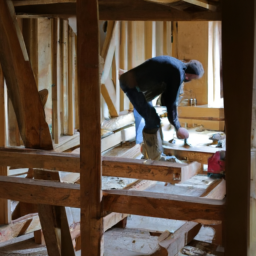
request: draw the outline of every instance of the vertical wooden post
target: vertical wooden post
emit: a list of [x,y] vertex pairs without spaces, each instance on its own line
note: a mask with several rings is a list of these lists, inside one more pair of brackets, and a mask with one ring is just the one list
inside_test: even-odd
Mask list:
[[69,42],[68,37],[68,22],[67,20],[63,20],[62,35],[62,46],[63,70],[63,74],[62,93],[62,97],[63,97],[62,101],[63,105],[62,108],[63,134],[67,135],[68,133],[68,96],[68,74],[68,46]]
[[119,64],[120,58],[120,25],[120,21],[116,21],[116,26],[117,26],[116,30],[115,45],[115,53],[114,57],[115,67],[115,78],[116,96],[116,105],[115,105],[117,113],[119,114],[120,110],[120,91],[119,76],[119,72],[120,62]]
[[[102,241],[103,239],[103,221],[101,215],[101,202],[102,198],[101,191],[101,139],[100,116],[100,95],[99,72],[99,43],[98,20],[98,2],[95,0],[79,0],[77,1],[78,55],[78,82],[80,85],[80,155],[81,205],[81,239],[83,242],[81,246],[82,251],[81,256],[98,256],[103,255]],[[89,12],[85,13],[86,9],[91,11]]]
[[146,21],[145,24],[145,48],[144,46],[145,52],[145,58],[146,60],[149,59],[153,57],[155,57],[155,42],[156,38],[155,31],[156,22],[154,21]]
[[74,97],[75,79],[75,75],[76,69],[75,64],[76,66],[74,52],[74,48],[73,46],[75,42],[75,35],[70,27],[69,26],[68,36],[69,40],[67,41],[69,42],[68,45],[68,135],[74,135]]
[[[5,106],[6,108],[5,99],[6,101],[5,91],[4,78],[1,66],[0,64],[0,147],[5,147],[6,145],[6,125]],[[10,201],[5,199],[0,199],[0,225],[7,224],[11,221],[11,216]],[[0,175],[3,176],[7,176],[8,174],[8,168],[7,166],[5,167],[0,167]]]
[[[128,25],[127,21],[121,21],[121,34],[120,41],[121,39],[120,48],[120,68],[126,70],[128,69],[127,61],[128,57],[127,53],[128,53],[127,45],[128,37],[127,33]],[[126,102],[128,101],[126,96],[122,90],[120,90],[120,111],[122,111],[129,108],[129,103],[125,105]]]
[[32,69],[34,74],[37,86],[38,88],[38,19],[30,18],[32,19],[23,19],[23,33],[24,39]]
[[53,115],[53,123],[52,121],[53,127],[53,136],[55,144],[59,144],[60,132],[60,105],[59,100],[60,94],[59,96],[60,84],[60,76],[59,72],[60,68],[60,45],[58,41],[60,32],[60,20],[59,18],[57,18],[52,19],[52,93]]
[[[249,241],[249,210],[250,188],[250,164],[251,132],[252,104],[253,83],[255,83],[255,67],[256,62],[255,49],[255,4],[255,0],[248,0],[245,4],[241,5],[241,1],[235,0],[231,4],[227,1],[223,1],[222,6],[222,35],[223,57],[223,76],[226,131],[227,135],[226,146],[227,198],[226,205],[226,216],[224,226],[226,231],[224,239],[225,247],[225,255],[248,255]],[[239,31],[239,38],[237,38],[237,31]],[[237,147],[237,141],[239,141],[239,147]]]

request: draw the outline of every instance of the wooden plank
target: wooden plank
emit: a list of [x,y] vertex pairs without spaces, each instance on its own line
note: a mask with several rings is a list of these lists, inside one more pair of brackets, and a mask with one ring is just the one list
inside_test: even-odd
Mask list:
[[38,205],[38,210],[42,227],[42,230],[44,235],[47,251],[49,256],[60,256],[61,254],[59,243],[56,236],[55,229],[55,222],[54,218],[53,207],[49,205]]
[[188,179],[199,172],[201,169],[201,164],[195,162],[188,165],[186,164],[182,164],[162,161],[158,161],[139,159],[130,159],[118,157],[103,157],[102,160],[103,176],[114,176],[121,177],[142,179],[163,181],[173,183],[177,183]]
[[[99,68],[99,45],[98,22],[99,17],[97,0],[77,0],[77,26],[78,30],[77,37],[78,65],[78,81],[80,85],[80,142],[81,146],[80,151],[80,159],[81,207],[81,242],[81,256],[89,255],[94,256],[103,255],[102,241],[103,233],[103,220],[101,217],[101,203],[102,199],[101,188],[101,178],[102,174],[101,167],[101,148],[100,103]],[[85,15],[84,10],[91,10]]]
[[[0,64],[0,146],[5,148],[6,144],[6,102],[7,98],[5,85],[4,82],[4,78],[1,66]],[[0,199],[0,225],[7,224],[11,221],[11,210],[10,203],[8,200],[4,199]],[[8,174],[8,168],[7,166],[4,166],[0,167],[0,175],[3,176],[7,176]]]
[[[167,6],[160,5],[142,0],[121,0],[111,1],[99,0],[99,16],[100,20],[137,20],[144,21],[149,20],[153,21],[158,20],[162,21],[164,20],[175,21],[210,20],[221,20],[221,12],[213,12],[205,11],[192,14],[179,11]],[[54,4],[18,6],[17,5],[15,9],[17,14],[23,15],[25,14],[30,16],[31,15],[43,16],[56,15],[67,17],[76,15],[76,3],[61,3],[59,4]],[[18,2],[16,0],[15,4]]]
[[203,164],[208,164],[208,158],[212,156],[215,152],[219,151],[219,149],[217,148],[204,147],[196,148],[197,147],[190,148],[186,149],[188,148],[179,147],[165,142],[165,146],[163,146],[165,154],[170,155],[176,156],[179,159],[185,159],[189,161],[195,161],[199,162]]
[[52,120],[53,128],[53,136],[54,142],[55,144],[59,144],[60,132],[60,107],[59,103],[60,95],[60,80],[59,82],[60,76],[58,70],[59,70],[60,62],[60,47],[59,43],[60,25],[60,20],[59,18],[56,18],[52,19],[52,50],[52,101],[53,121]]
[[37,86],[38,88],[38,19],[23,19],[22,22],[22,30],[26,47],[31,65],[35,78]]
[[167,249],[168,253],[168,256],[176,256],[182,248],[186,245],[191,242],[198,233],[202,225],[198,223],[194,222],[187,222],[180,228],[172,234],[168,231],[166,231],[162,233],[158,240],[159,241],[159,245]]
[[210,120],[224,119],[225,118],[224,113],[224,108],[218,108],[208,107],[208,105],[201,105],[199,106],[179,106],[178,108],[178,112],[179,118],[195,118],[199,119],[202,118],[206,118]]
[[61,3],[72,3],[72,2],[76,3],[76,0],[17,0],[15,1],[14,1],[15,6],[19,6],[30,5],[32,4],[33,5],[48,4]]
[[186,126],[184,125],[187,124],[187,127],[191,127],[202,126],[206,129],[208,129],[218,131],[224,131],[225,129],[225,121],[223,120],[208,120],[187,118],[179,118],[180,123],[182,126]]
[[62,20],[61,18],[61,42],[60,40],[61,46],[61,54],[62,60],[61,58],[62,64],[62,72],[61,91],[60,95],[61,99],[60,103],[61,105],[61,133],[64,135],[69,135],[68,130],[68,96],[69,98],[68,91],[68,42],[68,20]]
[[[116,176],[121,177],[143,179],[163,181],[175,183],[182,181],[184,181],[201,171],[201,164],[195,162],[188,164],[182,164],[169,162],[137,159],[131,159],[116,157],[109,157],[103,156],[102,160],[103,176]],[[75,172],[79,173],[79,154],[61,153],[49,152],[37,150],[29,150],[9,149],[0,149],[0,166],[8,166],[12,162],[12,166],[18,168],[22,167],[47,169],[54,171],[60,171]]]
[[170,195],[159,193],[146,192],[142,191],[116,190],[103,190],[103,210],[122,213],[127,213],[146,216],[173,219],[186,220],[190,221],[199,218],[209,220],[223,220],[224,214],[224,201],[185,196]]
[[66,184],[57,182],[47,181],[43,181],[28,179],[20,178],[6,177],[0,176],[0,190],[1,198],[11,199],[17,201],[19,201],[36,204],[44,204],[64,206],[68,206],[78,208],[80,207],[80,186],[76,184]]
[[[48,254],[53,256],[55,251],[61,255],[66,256],[74,256],[74,251],[70,233],[70,230],[67,218],[65,207],[63,206],[38,205],[38,212],[40,219],[44,236],[45,241],[47,246]],[[38,169],[34,169],[34,178],[41,180],[55,180],[60,182],[60,178],[59,173],[46,171]],[[51,223],[48,222],[48,218],[50,221]]]
[[200,7],[204,8],[208,10],[215,11],[217,9],[217,5],[216,4],[212,4],[210,3],[206,0],[146,0],[149,1],[160,4],[167,4],[174,7],[181,5],[184,3],[188,3],[194,6]]
[[118,34],[119,36],[119,22],[115,22],[112,35],[107,52],[106,56],[104,60],[104,66],[101,78],[101,84],[104,84],[108,77],[112,66],[112,63],[114,55],[117,45],[119,42],[120,41],[116,39],[119,39]]
[[75,123],[74,115],[75,115],[75,93],[76,73],[76,61],[75,42],[75,35],[71,28],[69,27],[69,53],[69,57],[68,64],[69,62],[68,71],[69,71],[68,78],[68,127],[68,134],[70,135],[74,135]]
[[79,172],[79,155],[67,153],[58,153],[45,151],[41,150],[25,149],[15,149],[1,148],[0,151],[1,158],[0,159],[0,166],[8,166],[12,165],[14,167],[21,168],[19,167],[37,168],[55,170],[74,172]]
[[10,240],[20,235],[23,235],[28,233],[33,232],[40,229],[41,228],[39,218],[37,214],[30,214],[13,221],[8,225],[0,227],[0,243],[2,243]]
[[15,17],[15,13],[9,9],[6,1],[1,1],[0,6],[0,58],[2,65],[4,75],[6,79],[9,95],[12,101],[21,133],[22,138],[26,147],[48,149],[52,149],[52,142],[48,126],[45,120],[44,112],[42,104],[41,104],[34,76],[29,62],[24,58],[17,33],[18,27],[14,27],[16,22]]
[[202,197],[212,199],[217,199],[221,200],[225,197],[226,193],[226,182],[223,178],[222,180],[220,180],[216,186],[209,191],[207,191],[207,194],[202,195]]
[[105,152],[104,151],[113,147],[121,143],[122,141],[122,133],[123,132],[119,131],[115,133],[102,139],[101,142],[101,152]]
[[108,77],[103,85],[102,83],[101,86],[101,93],[108,107],[109,111],[111,117],[117,117],[118,115],[115,104],[116,102],[116,92],[115,87],[112,80]]
[[108,51],[112,36],[114,29],[115,21],[106,21],[108,22],[107,25],[107,32],[104,42],[101,52],[101,57],[105,60],[107,56]]
[[80,133],[76,133],[72,136],[63,136],[59,138],[59,142],[58,144],[54,144],[54,150],[57,152],[63,152],[69,149],[80,145]]
[[128,214],[118,213],[113,212],[109,214],[103,218],[104,226],[104,232],[108,231],[107,230],[111,228],[119,222],[121,221],[125,218],[129,216]]
[[[231,174],[227,176],[227,200],[224,227],[225,232],[224,241],[226,255],[248,255],[249,251],[249,232],[250,228],[249,224],[250,204],[250,179],[251,135],[252,101],[253,86],[255,83],[255,66],[256,60],[255,43],[255,0],[247,1],[246,5],[241,5],[240,0],[234,0],[230,6],[225,0],[222,4],[223,13],[222,32],[222,44],[223,54],[222,58],[223,68],[223,79],[225,100],[224,102],[227,138],[226,143],[226,171]],[[247,63],[246,67],[241,65],[239,72],[239,76],[234,76],[233,71],[238,64],[241,57],[244,63]],[[243,40],[235,40],[235,31],[240,31],[240,36]],[[235,49],[243,49],[234,56]],[[240,141],[239,147],[235,146],[237,141]],[[239,122],[236,122],[236,116],[239,116]],[[243,83],[243,90],[240,89]],[[239,18],[236,17],[239,12]],[[243,175],[240,174],[243,169]],[[237,135],[236,131],[240,131]],[[236,140],[232,139],[236,136]],[[239,99],[239,104],[236,103]]]

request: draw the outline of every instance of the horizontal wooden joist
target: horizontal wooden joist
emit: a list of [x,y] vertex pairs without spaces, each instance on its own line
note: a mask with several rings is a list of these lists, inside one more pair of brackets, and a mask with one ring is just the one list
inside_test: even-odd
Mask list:
[[[188,13],[177,10],[170,7],[142,0],[99,0],[99,18],[102,20],[139,20],[143,21],[150,20],[187,21],[210,20],[221,20],[221,13],[219,12],[204,11],[193,13]],[[35,16],[36,17],[51,17],[55,16],[64,17],[76,16],[76,2],[73,0],[68,1],[66,0],[55,0],[57,1],[49,0],[38,1],[34,0],[17,0],[12,2],[14,2],[16,14],[20,16],[27,17]]]
[[183,177],[187,179],[201,171],[201,164],[195,162],[190,164],[183,164],[171,162],[159,161],[148,160],[142,159],[131,159],[116,157],[103,157],[102,165],[103,175],[108,176],[131,178],[160,181],[173,183],[177,183],[183,181]]
[[67,153],[57,153],[53,151],[49,151],[28,149],[20,148],[22,149],[14,148],[0,148],[0,166],[10,166],[14,168],[37,168],[53,170],[72,172],[80,172],[80,155],[73,154]]
[[36,204],[45,204],[61,206],[67,206],[79,208],[80,206],[80,185],[74,184],[67,184],[58,182],[38,180],[0,176],[0,197],[17,201]]
[[190,162],[192,161],[196,161],[202,164],[208,164],[208,158],[212,156],[215,152],[222,150],[221,148],[215,148],[204,146],[206,147],[193,147],[187,148],[173,145],[169,143],[165,142],[164,143],[164,153],[168,155],[176,156],[179,159],[186,160]]
[[[112,212],[132,214],[173,219],[186,220],[200,219],[213,220],[223,220],[224,205],[224,201],[176,195],[169,195],[165,194],[140,191],[118,190],[105,190],[103,193],[103,210]],[[6,177],[0,176],[0,197],[17,201],[38,204],[45,204],[61,206],[80,207],[80,185],[74,184],[65,184],[57,182],[28,179],[20,178]]]
[[146,216],[183,220],[192,220],[201,218],[207,220],[223,220],[225,202],[222,200],[216,200],[185,196],[170,195],[161,193],[157,193],[140,191],[109,190],[105,190],[103,194],[103,209],[107,211],[132,214]]
[[[174,183],[182,181],[182,176],[189,178],[188,174],[195,175],[200,167],[197,163],[192,163],[192,170],[189,165],[176,163],[147,160],[110,157],[102,157],[102,168],[103,176],[112,176],[128,178],[133,178],[145,180],[154,180]],[[0,148],[0,166],[10,166],[13,168],[37,168],[55,171],[62,171],[80,173],[80,154],[62,153],[58,153],[50,151],[28,149],[6,148]]]

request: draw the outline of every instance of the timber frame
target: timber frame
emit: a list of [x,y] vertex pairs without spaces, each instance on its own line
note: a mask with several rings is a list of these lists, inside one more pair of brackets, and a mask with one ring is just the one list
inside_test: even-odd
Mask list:
[[[15,13],[23,17],[62,17],[77,16],[78,38],[77,43],[78,55],[78,78],[80,86],[80,111],[86,118],[80,117],[80,156],[67,156],[45,151],[38,157],[42,157],[42,168],[58,170],[58,164],[69,164],[75,160],[76,168],[72,171],[80,172],[81,185],[70,185],[49,181],[29,180],[7,177],[0,177],[0,197],[45,205],[81,207],[81,245],[82,255],[93,255],[98,256],[103,254],[102,240],[103,234],[103,217],[107,211],[164,217],[174,216],[178,219],[193,219],[224,220],[225,242],[225,255],[247,255],[249,242],[249,214],[251,126],[252,100],[252,92],[255,81],[255,14],[256,0],[247,0],[245,4],[238,0],[229,1],[224,0],[216,10],[196,10],[192,12],[181,11],[171,7],[170,2],[160,3],[138,0],[77,0],[14,0]],[[205,20],[222,20],[223,28],[222,36],[223,56],[223,79],[225,99],[225,118],[227,138],[226,167],[227,175],[227,198],[226,202],[207,199],[201,199],[160,195],[145,192],[119,191],[101,191],[102,161],[101,157],[100,106],[99,57],[99,48],[94,46],[99,44],[98,31],[98,20],[167,20],[182,21]],[[5,45],[9,50],[13,47],[22,60],[21,50],[15,48],[18,44],[14,39],[15,30],[10,17],[5,13],[7,0],[2,0],[0,6],[0,31],[5,31],[5,35],[0,35],[1,40],[7,38],[12,46]],[[6,59],[0,47],[1,65],[11,63],[13,74],[17,75],[19,71],[15,65],[15,59]],[[0,152],[2,166],[11,165],[11,159],[3,159],[12,150],[2,148]],[[13,94],[13,101],[17,103],[17,109],[25,104],[22,95]],[[14,84],[9,70],[3,70],[8,84]],[[34,148],[41,148],[50,149],[50,144],[39,147],[41,138],[35,142]],[[36,164],[33,158],[27,158],[26,164],[34,168]],[[19,154],[38,154],[30,150],[21,152],[17,151],[17,160]],[[25,62],[23,72],[29,72]],[[21,131],[24,124],[21,119],[19,126]],[[239,75],[233,75],[239,66]],[[237,30],[241,35],[237,41]],[[16,91],[8,86],[8,90]],[[59,161],[52,160],[56,157]],[[66,170],[61,166],[61,171]],[[159,167],[156,172],[161,172]]]

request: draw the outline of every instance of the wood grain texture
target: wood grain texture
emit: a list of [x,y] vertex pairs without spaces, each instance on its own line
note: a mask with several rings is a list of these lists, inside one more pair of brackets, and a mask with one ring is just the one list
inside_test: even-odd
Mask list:
[[38,205],[38,211],[42,228],[42,230],[44,235],[47,251],[49,256],[61,256],[61,249],[59,243],[57,239],[55,228],[55,221],[54,216],[53,207],[49,205],[40,205],[42,204]]
[[38,230],[41,228],[39,218],[37,214],[29,214],[14,221],[13,221],[8,225],[0,227],[0,243],[8,241],[18,236]]
[[147,160],[137,159],[130,159],[118,157],[102,157],[102,163],[103,175],[108,176],[112,176],[141,179],[163,181],[173,183],[177,183],[181,181],[184,181],[197,173],[201,170],[201,164],[195,162],[188,164],[182,164],[170,162],[160,161]]
[[141,191],[117,190],[103,190],[103,210],[108,211],[146,216],[166,218],[170,219],[189,220],[200,219],[198,218],[209,220],[223,220],[224,214],[224,201],[199,198],[186,196],[168,195],[160,193],[145,192]]
[[[100,97],[99,68],[99,46],[98,21],[99,17],[98,10],[98,0],[77,0],[77,40],[78,62],[78,80],[80,91],[80,158],[81,210],[81,256],[96,256],[103,255],[103,220],[101,216],[101,202],[102,198],[101,189],[101,178],[102,174],[101,167],[101,142]],[[85,10],[91,10],[85,14]]]
[[[224,224],[225,234],[224,239],[225,251],[225,255],[249,255],[249,232],[250,228],[249,224],[250,202],[250,174],[251,142],[252,97],[253,89],[255,85],[255,66],[256,60],[255,43],[255,0],[248,0],[244,6],[239,0],[233,0],[231,6],[226,0],[222,4],[223,11],[222,28],[222,43],[223,83],[223,87],[225,98],[224,103],[227,139],[226,140],[226,150],[227,194],[226,211]],[[234,76],[234,71],[239,64],[239,76]],[[241,40],[236,40],[236,31],[239,31]],[[247,65],[241,65],[241,60]],[[240,142],[237,148],[236,140]],[[237,122],[237,117],[239,117],[239,122]]]
[[60,96],[60,87],[59,89],[60,81],[60,76],[58,71],[60,64],[60,47],[59,43],[60,25],[60,19],[58,18],[54,18],[56,19],[52,19],[52,54],[51,53],[52,59],[52,66],[51,64],[52,70],[52,102],[53,122],[52,120],[53,128],[53,134],[54,142],[55,144],[59,144],[60,132],[60,102],[59,104]]
[[168,256],[174,256],[178,255],[181,249],[185,246],[192,241],[199,231],[202,225],[198,223],[194,222],[187,222],[185,224],[172,234],[170,232],[166,231],[159,237],[159,245],[167,249],[168,253]]
[[19,167],[37,168],[54,170],[58,170],[72,172],[80,172],[79,163],[79,159],[80,161],[79,155],[67,153],[59,153],[40,150],[26,149],[2,148],[0,150],[0,166],[8,166],[12,165],[14,167],[21,168]]
[[44,204],[64,206],[68,206],[78,208],[80,207],[80,186],[75,184],[66,184],[57,182],[49,181],[42,181],[29,179],[19,178],[5,177],[1,176],[0,179],[0,193],[2,198],[11,199],[17,201],[19,201],[36,204]]
[[188,148],[180,147],[173,145],[169,146],[168,143],[165,143],[164,147],[163,145],[164,153],[167,155],[171,155],[175,156],[179,159],[185,159],[189,161],[196,161],[202,164],[208,164],[208,158],[212,156],[216,151],[220,151],[218,150],[220,149],[207,147],[195,148]]
[[13,104],[22,138],[26,147],[31,148],[53,149],[48,126],[45,120],[43,107],[41,103],[32,69],[30,63],[25,59],[16,30],[17,26],[15,28],[15,14],[11,14],[6,1],[0,1],[0,59],[2,64],[3,70],[7,85],[9,96]]
[[[220,11],[216,12],[202,11],[200,12],[190,13],[179,11],[167,6],[161,5],[155,3],[151,3],[143,0],[118,0],[112,1],[100,0],[99,3],[99,14],[100,20],[137,20],[144,21],[149,20],[153,21],[158,20],[180,21],[181,20],[185,21],[200,20],[221,20],[221,15]],[[16,6],[15,9],[17,14],[25,15],[32,15],[47,16],[51,15],[58,16],[72,16],[76,15],[76,3],[72,2],[68,3],[31,5]],[[17,4],[17,1],[14,2]]]
[[[6,99],[7,101],[6,89],[4,83],[4,78],[1,66],[0,64],[0,146],[5,148],[6,144],[6,117]],[[7,224],[11,221],[11,219],[10,214],[11,216],[10,202],[7,201],[9,200],[4,199],[0,199],[0,225]],[[0,167],[0,175],[7,176],[8,174],[8,167],[6,166],[2,166],[4,167]]]

